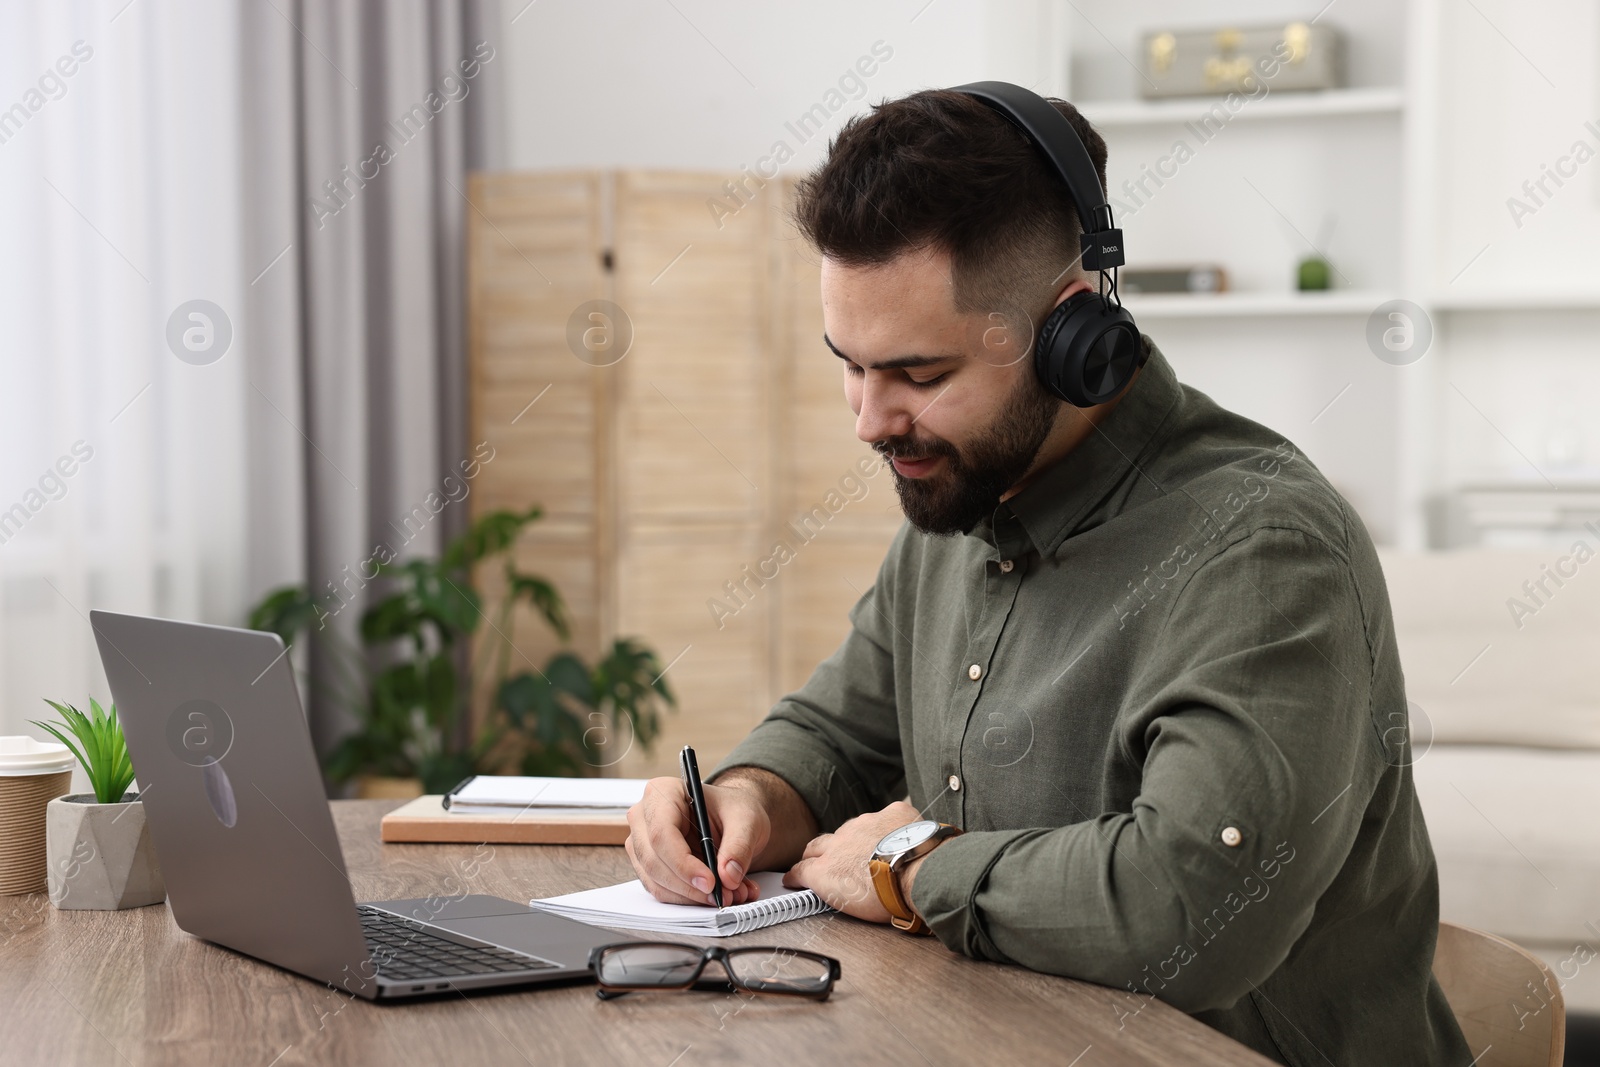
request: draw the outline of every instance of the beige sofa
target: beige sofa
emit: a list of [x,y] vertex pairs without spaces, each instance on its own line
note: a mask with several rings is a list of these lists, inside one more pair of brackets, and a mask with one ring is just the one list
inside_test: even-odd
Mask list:
[[1422,553],[1382,552],[1412,713],[1414,776],[1439,865],[1441,918],[1504,935],[1542,956],[1555,972],[1571,1010],[1600,1011],[1600,783],[1600,536],[1584,533],[1585,551],[1468,549]]

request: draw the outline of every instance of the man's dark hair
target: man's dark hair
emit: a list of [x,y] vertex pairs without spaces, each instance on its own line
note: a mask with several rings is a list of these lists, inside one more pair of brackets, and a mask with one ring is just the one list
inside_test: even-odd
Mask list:
[[[874,106],[870,113],[850,119],[833,139],[826,162],[799,183],[795,217],[801,233],[825,256],[851,267],[882,265],[904,252],[928,248],[951,254],[955,308],[959,311],[1024,311],[1037,323],[1052,304],[1058,287],[1079,271],[1081,229],[1066,185],[1037,147],[1006,118],[971,96],[949,90],[927,90]],[[1049,102],[1070,122],[1087,149],[1105,190],[1107,150],[1104,140],[1072,104],[1054,98]]]

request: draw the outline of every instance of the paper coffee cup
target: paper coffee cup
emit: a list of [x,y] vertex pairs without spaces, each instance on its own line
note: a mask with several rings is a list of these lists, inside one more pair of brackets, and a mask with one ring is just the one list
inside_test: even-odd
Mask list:
[[42,742],[27,736],[0,736],[0,896],[46,891],[47,885],[46,835],[46,808],[50,800],[69,793],[75,759],[66,745]]

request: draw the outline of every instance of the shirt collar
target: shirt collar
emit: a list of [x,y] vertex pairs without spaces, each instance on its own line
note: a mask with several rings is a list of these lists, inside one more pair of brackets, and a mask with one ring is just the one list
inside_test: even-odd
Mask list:
[[1141,457],[1181,397],[1181,387],[1170,364],[1148,336],[1142,338],[1150,353],[1136,379],[1110,414],[1068,454],[1038,475],[1026,488],[996,508],[993,516],[981,520],[968,534],[981,537],[1000,548],[1007,532],[1018,526],[1042,557],[1051,557],[1096,505],[1143,462]]

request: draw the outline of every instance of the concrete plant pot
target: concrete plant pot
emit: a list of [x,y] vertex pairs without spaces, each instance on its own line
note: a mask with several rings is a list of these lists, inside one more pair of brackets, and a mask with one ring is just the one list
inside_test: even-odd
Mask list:
[[162,902],[167,894],[140,800],[132,793],[120,803],[98,804],[93,794],[73,794],[51,800],[46,808],[46,823],[49,899],[59,909],[118,910]]

